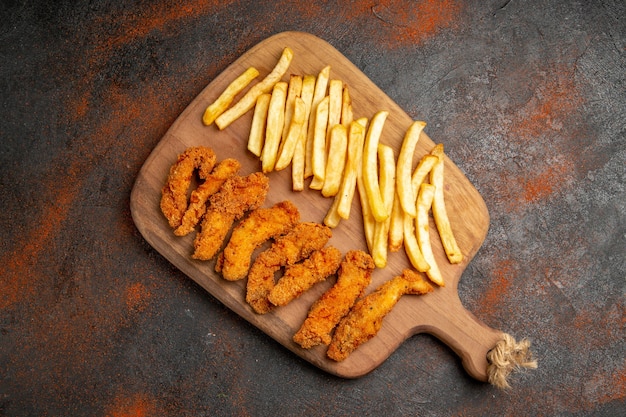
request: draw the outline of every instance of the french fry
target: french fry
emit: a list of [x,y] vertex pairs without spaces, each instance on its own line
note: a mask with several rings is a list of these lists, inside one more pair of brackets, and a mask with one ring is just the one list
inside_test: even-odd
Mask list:
[[342,98],[341,122],[344,126],[348,127],[353,120],[353,115],[352,100],[350,95],[348,86],[346,84],[343,89]]
[[402,248],[404,231],[403,229],[404,217],[405,214],[401,206],[397,188],[394,193],[394,199],[393,206],[390,218],[389,233],[389,240],[388,244],[390,252],[395,252]]
[[388,115],[388,111],[379,111],[373,117],[366,135],[363,153],[363,180],[372,214],[377,222],[385,221],[390,214],[385,207],[378,180],[377,157],[378,146],[383,127],[386,119]]
[[326,134],[328,118],[329,102],[329,97],[326,95],[318,105],[316,109],[314,121],[313,147],[312,151],[311,162],[313,171],[314,179],[317,179],[316,185],[312,182],[310,185],[311,188],[319,190],[322,188],[325,177],[326,159]]
[[[393,149],[386,145],[378,144],[378,151],[380,166],[380,189],[383,201],[385,211],[391,214],[395,191],[395,184],[396,164]],[[388,236],[391,218],[389,214],[386,219],[376,222],[374,232],[374,240],[372,256],[377,267],[382,268],[386,266],[388,249]]]
[[278,149],[280,144],[284,121],[284,115],[286,95],[288,86],[286,82],[280,81],[274,85],[269,104],[266,128],[265,141],[261,156],[262,170],[265,174],[274,170]]
[[327,144],[330,138],[330,133],[334,126],[341,122],[342,102],[343,83],[341,80],[333,79],[329,81],[328,91],[329,101],[329,112],[328,116],[327,137]]
[[410,262],[417,271],[424,272],[428,271],[431,267],[424,257],[419,246],[417,238],[417,233],[415,229],[415,225],[416,219],[403,212],[403,239],[405,250]]
[[248,142],[248,150],[258,157],[260,157],[263,148],[265,136],[265,129],[267,118],[269,105],[271,94],[265,93],[258,97],[253,116]]
[[[414,225],[417,220],[405,213],[404,218],[404,230],[405,250],[411,263],[418,271],[425,272],[431,267],[422,253],[417,240],[417,232]],[[436,156],[427,154],[420,160],[411,177],[411,187],[414,195],[417,196],[419,193],[421,184],[423,183],[438,160]],[[417,197],[415,203],[417,203]]]
[[[341,104],[343,83],[339,80],[329,80],[328,85],[328,118],[326,127],[325,150],[324,160],[328,160],[328,151],[330,139],[330,133],[333,127],[340,122],[341,114]],[[325,174],[321,175],[316,170],[316,165],[313,161],[313,173],[314,177],[310,185],[310,188],[318,190],[323,190],[325,179]],[[319,157],[321,155],[314,150],[313,158]],[[315,138],[314,141],[314,147],[319,145],[315,144]]]
[[305,117],[294,153],[292,160],[292,189],[295,191],[302,191],[304,188],[304,175],[306,152],[306,145],[311,108],[316,79],[314,75],[304,75],[302,87],[301,98],[305,105]]
[[442,274],[436,262],[432,249],[430,241],[429,224],[429,212],[432,206],[436,186],[426,183],[421,184],[417,199],[416,216],[415,220],[416,224],[418,244],[421,252],[430,267],[426,272],[430,280],[441,287],[445,286]]
[[316,110],[319,104],[324,98],[326,95],[330,74],[330,66],[326,66],[317,75],[309,120],[307,135],[304,177],[307,178],[313,175],[312,161],[313,149],[313,139],[315,128],[314,117],[315,119]]
[[298,140],[304,123],[306,107],[305,103],[300,97],[296,97],[294,103],[294,110],[287,133],[286,137],[283,138],[279,152],[279,156],[275,166],[275,170],[281,170],[287,167],[291,163]]
[[323,187],[324,181],[325,180],[318,177],[313,177],[313,178],[310,184],[309,183],[309,188],[312,189],[317,190],[321,190]]
[[397,183],[398,193],[402,209],[411,217],[415,217],[416,213],[416,208],[415,204],[416,196],[411,183],[411,176],[413,156],[420,135],[427,123],[420,121],[416,121],[411,124],[407,131],[403,140],[400,152],[398,158],[396,179]]
[[[329,157],[329,152],[331,131],[335,125],[339,124],[341,120],[341,109],[343,82],[339,80],[330,80],[328,88],[328,96],[329,101],[328,106],[328,116],[325,141],[324,171],[326,171],[326,164]],[[316,174],[316,169],[314,163],[314,177],[309,188],[323,191],[326,178],[325,172],[323,175]],[[335,185],[328,187],[326,193],[331,193],[329,196],[336,194],[335,190],[333,194],[332,188]],[[314,152],[314,157],[317,156]]]
[[215,121],[216,124],[221,131],[233,122],[253,108],[259,96],[272,90],[274,86],[282,77],[288,69],[293,58],[293,52],[289,47],[285,47],[277,63],[271,72],[262,80],[250,88],[238,102],[229,109],[222,113]]
[[250,67],[233,81],[227,87],[217,99],[206,108],[202,120],[204,125],[208,126],[212,124],[218,116],[219,116],[230,106],[236,95],[245,89],[250,83],[253,80],[259,75],[259,71],[255,67]]
[[433,148],[430,153],[430,155],[436,156],[438,159],[443,157],[444,153],[444,145],[441,143],[437,143]]
[[419,188],[429,174],[435,164],[437,163],[438,159],[435,155],[427,154],[420,160],[412,175],[411,179],[412,189],[415,197],[419,191]]
[[348,130],[348,150],[347,161],[341,185],[339,191],[336,195],[334,200],[325,217],[324,222],[328,227],[336,228],[342,219],[348,219],[350,214],[353,199],[356,188],[357,177],[361,169],[361,162],[364,138],[365,128],[367,124],[367,118],[361,118],[356,121],[352,121]]
[[457,243],[454,235],[452,231],[447,212],[444,199],[444,163],[443,144],[439,145],[432,152],[439,159],[430,172],[430,182],[436,187],[432,207],[433,217],[437,228],[447,257],[450,263],[455,264],[460,263],[463,259],[463,255]]
[[358,167],[357,185],[362,213],[364,234],[366,239],[366,243],[370,254],[372,253],[374,237],[374,230],[376,222],[371,210],[364,183],[363,174],[363,169],[362,165]]
[[339,199],[337,210],[338,215],[345,220],[349,219],[353,199],[356,188],[356,183],[358,174],[361,169],[362,156],[365,133],[365,128],[367,124],[367,118],[361,118],[356,121],[352,121],[349,126],[348,135],[348,159],[341,187],[337,196]]
[[341,218],[338,213],[337,209],[338,207],[339,201],[338,199],[334,199],[332,204],[327,213],[324,219],[324,224],[331,228],[335,228],[340,224]]
[[339,190],[344,173],[344,169],[346,164],[347,147],[348,143],[347,132],[347,128],[341,124],[335,124],[330,132],[330,136],[328,145],[327,160],[324,183],[321,192],[324,197],[332,197],[336,195]]
[[285,106],[285,121],[283,130],[282,135],[283,141],[287,137],[293,115],[295,109],[294,105],[296,97],[300,97],[302,88],[303,80],[302,75],[292,74],[289,81]]

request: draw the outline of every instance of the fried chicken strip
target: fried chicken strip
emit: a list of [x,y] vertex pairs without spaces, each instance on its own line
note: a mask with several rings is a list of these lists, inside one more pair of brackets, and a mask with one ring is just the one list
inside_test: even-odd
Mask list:
[[209,206],[202,222],[201,229],[194,241],[194,251],[192,258],[200,260],[211,260],[221,247],[234,222],[242,217],[246,211],[253,210],[263,204],[269,188],[269,178],[263,174],[258,172],[243,177],[237,175],[226,180],[218,192],[211,196],[209,200]]
[[220,162],[206,178],[205,181],[192,191],[190,198],[189,205],[182,218],[181,223],[174,231],[174,235],[183,236],[193,231],[205,213],[207,208],[206,204],[209,197],[217,192],[226,180],[236,174],[241,165],[237,160],[229,158]]
[[225,279],[232,281],[244,278],[247,274],[250,267],[251,257],[255,249],[271,238],[285,234],[299,222],[300,215],[296,206],[289,201],[282,201],[269,208],[259,208],[251,212],[248,217],[244,220],[234,229],[229,241],[221,255],[217,266]]
[[371,283],[371,274],[375,267],[372,257],[368,253],[358,250],[353,250],[347,252],[340,266],[336,283],[321,296],[311,307],[307,317],[298,331],[293,338],[294,342],[298,343],[302,348],[309,349],[320,344],[328,345],[331,341],[331,333],[337,324],[349,311],[357,299],[362,296],[366,288]]
[[357,302],[347,315],[339,323],[327,351],[327,356],[336,361],[341,361],[347,358],[355,349],[375,336],[381,328],[384,317],[389,313],[404,294],[423,294],[433,291],[433,287],[418,273],[407,268],[401,275],[395,277],[381,285],[372,293]]
[[257,314],[264,314],[270,311],[272,307],[268,299],[269,294],[275,283],[275,274],[281,267],[294,264],[299,261],[308,257],[315,251],[324,247],[332,235],[330,228],[321,224],[310,222],[302,222],[297,225],[288,233],[276,239],[270,248],[260,253],[255,260],[248,275],[246,294],[246,300]]
[[193,173],[197,168],[200,179],[206,179],[215,165],[216,157],[212,149],[201,146],[187,148],[183,153],[179,154],[176,162],[172,164],[165,184],[162,190],[162,195],[160,203],[160,207],[162,212],[167,219],[170,227],[176,228],[180,225],[188,204],[187,199],[187,192],[191,184]]
[[301,263],[295,264],[287,268],[283,276],[271,290],[268,299],[274,306],[284,306],[318,283],[323,281],[338,270],[343,255],[337,248],[330,246],[314,252],[310,256]]

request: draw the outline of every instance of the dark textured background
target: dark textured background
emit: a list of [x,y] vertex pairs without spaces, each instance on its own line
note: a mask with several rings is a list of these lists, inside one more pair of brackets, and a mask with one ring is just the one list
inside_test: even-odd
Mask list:
[[[622,0],[590,1],[445,0],[336,2],[306,1],[32,1],[2,1],[0,8],[0,416],[359,415],[504,416],[614,416],[626,408],[625,320],[626,246],[626,6]],[[532,341],[539,369],[515,375],[508,393],[469,378],[450,349],[426,334],[408,339],[383,365],[360,380],[335,378],[304,362],[221,305],[152,249],[136,231],[129,212],[129,193],[141,165],[177,116],[215,76],[250,47],[271,35],[286,30],[308,31],[326,40],[342,52],[414,118],[428,121],[427,134],[446,145],[447,152],[483,195],[492,217],[488,238],[459,283],[463,305],[490,326]]]

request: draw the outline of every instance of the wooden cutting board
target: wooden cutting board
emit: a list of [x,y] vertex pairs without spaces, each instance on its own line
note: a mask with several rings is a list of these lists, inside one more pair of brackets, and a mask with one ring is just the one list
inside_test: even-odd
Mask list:
[[[457,291],[457,284],[464,270],[484,241],[489,226],[489,218],[485,203],[478,192],[454,163],[445,157],[445,197],[451,224],[464,257],[462,264],[452,265],[447,261],[437,234],[431,233],[432,246],[447,285],[423,296],[404,296],[384,321],[383,327],[377,336],[357,349],[345,361],[337,363],[327,358],[325,345],[305,351],[292,341],[292,337],[306,317],[310,305],[334,282],[334,277],[318,285],[290,304],[265,315],[256,315],[245,302],[245,281],[227,282],[214,272],[214,261],[199,261],[191,259],[195,234],[176,238],[159,209],[161,190],[171,165],[187,147],[201,145],[213,148],[219,160],[229,157],[237,158],[242,164],[241,175],[260,170],[260,161],[245,149],[252,117],[252,110],[221,132],[214,124],[206,128],[201,121],[204,110],[225,88],[230,82],[251,65],[260,71],[259,80],[272,70],[285,46],[294,50],[294,58],[284,80],[288,80],[289,74],[316,74],[326,65],[331,65],[331,77],[343,80],[350,87],[355,117],[371,117],[379,110],[390,111],[380,141],[393,147],[397,156],[404,134],[413,120],[350,61],[328,43],[310,34],[298,32],[284,32],[271,37],[252,48],[233,63],[200,93],[173,124],[149,156],[139,173],[132,191],[130,204],[135,224],[146,240],[161,254],[225,305],[302,358],[332,374],[348,378],[359,377],[376,368],[405,340],[413,334],[424,332],[430,333],[452,348],[461,357],[464,368],[475,378],[486,382],[487,353],[501,338],[502,333],[483,324],[462,306]],[[270,189],[264,207],[288,199],[299,207],[302,221],[321,222],[333,200],[322,197],[318,191],[292,192],[291,187],[291,168],[270,173]],[[354,200],[350,220],[339,223],[329,243],[344,252],[353,249],[366,250],[358,194]],[[387,267],[374,271],[368,292],[411,265],[403,249],[390,254]],[[423,132],[417,147],[414,163],[434,147],[433,141]]]

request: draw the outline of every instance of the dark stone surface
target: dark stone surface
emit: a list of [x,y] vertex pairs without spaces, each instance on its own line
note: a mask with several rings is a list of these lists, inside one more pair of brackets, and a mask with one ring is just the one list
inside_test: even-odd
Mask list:
[[[235,1],[31,2],[4,1],[0,6],[0,249],[0,416],[85,415],[308,415],[451,415],[615,416],[626,407],[625,321],[626,245],[626,8],[623,1],[468,1],[280,2]],[[286,30],[302,30],[318,35],[338,48],[413,117],[428,121],[427,134],[446,145],[447,152],[482,193],[490,211],[491,227],[486,241],[459,283],[463,304],[489,326],[532,341],[539,369],[515,375],[508,393],[469,378],[452,351],[427,334],[408,339],[383,365],[362,379],[348,380],[332,377],[304,362],[221,305],[149,247],[134,227],[129,210],[129,192],[141,165],[173,121],[195,96],[240,54],[268,36]]]

